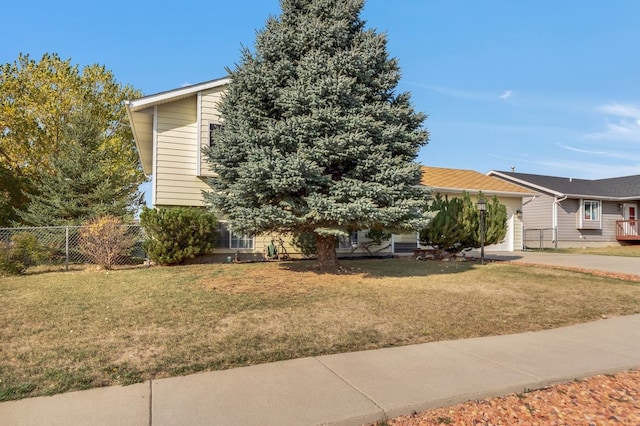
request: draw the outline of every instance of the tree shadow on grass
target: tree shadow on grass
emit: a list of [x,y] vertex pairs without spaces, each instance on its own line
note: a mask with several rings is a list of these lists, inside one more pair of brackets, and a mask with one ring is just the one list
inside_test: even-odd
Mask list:
[[361,275],[374,278],[397,277],[413,277],[454,274],[467,272],[480,263],[474,260],[451,260],[447,261],[433,260],[420,261],[409,258],[367,259],[369,258],[349,259],[339,259],[339,266],[335,268],[322,268],[316,260],[307,260],[284,262],[279,267],[284,270],[303,273],[314,273],[320,275],[332,276],[347,275]]

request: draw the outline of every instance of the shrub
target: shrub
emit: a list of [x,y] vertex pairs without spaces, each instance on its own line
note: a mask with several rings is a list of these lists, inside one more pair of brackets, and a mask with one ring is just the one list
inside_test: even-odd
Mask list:
[[[455,197],[450,199],[437,194],[430,207],[431,211],[435,213],[428,226],[419,232],[420,244],[433,247],[436,252],[436,257],[444,257],[467,249],[480,247],[480,215],[476,205],[471,199],[469,193],[463,192],[462,197]],[[499,202],[496,196],[486,201],[487,208],[485,218],[485,245],[497,244],[506,238],[507,218],[506,207]],[[477,198],[484,198],[484,195],[480,192]]]
[[108,270],[112,268],[130,254],[135,244],[136,240],[134,236],[130,234],[128,228],[124,226],[121,220],[113,216],[104,216],[93,219],[87,222],[80,232],[80,238],[79,242],[80,252],[94,263]]
[[21,232],[11,237],[10,243],[0,243],[0,272],[4,275],[13,275],[24,274],[29,267],[37,265],[46,256],[45,249],[39,242],[36,236],[28,232]]
[[139,219],[145,231],[145,240],[143,246],[151,260],[162,265],[173,265],[183,263],[187,260],[205,254],[210,253],[214,246],[217,221],[214,215],[202,209],[190,207],[162,208],[151,209],[144,207]]

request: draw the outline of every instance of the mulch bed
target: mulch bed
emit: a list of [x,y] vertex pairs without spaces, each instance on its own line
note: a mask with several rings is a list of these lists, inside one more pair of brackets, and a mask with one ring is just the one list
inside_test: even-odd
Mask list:
[[635,370],[612,375],[601,375],[586,379],[520,394],[513,394],[503,397],[474,401],[450,407],[431,410],[407,416],[403,416],[387,421],[389,426],[461,425],[481,425],[485,426],[502,425],[581,425],[591,426],[612,425],[640,425],[640,371]]

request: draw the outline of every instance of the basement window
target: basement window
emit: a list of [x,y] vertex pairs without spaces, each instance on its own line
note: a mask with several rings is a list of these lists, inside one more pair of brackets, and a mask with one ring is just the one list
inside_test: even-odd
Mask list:
[[216,240],[216,248],[225,249],[254,249],[254,237],[238,235],[231,230],[226,222],[219,222],[218,227],[218,234]]

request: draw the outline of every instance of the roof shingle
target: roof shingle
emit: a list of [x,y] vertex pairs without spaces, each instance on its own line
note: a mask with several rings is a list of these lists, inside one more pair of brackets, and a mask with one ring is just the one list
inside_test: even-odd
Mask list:
[[529,196],[536,193],[522,186],[510,183],[494,177],[485,175],[476,171],[423,166],[421,183],[426,186],[442,191],[449,190],[458,191],[476,192],[481,191],[487,194],[522,194],[522,196]]

